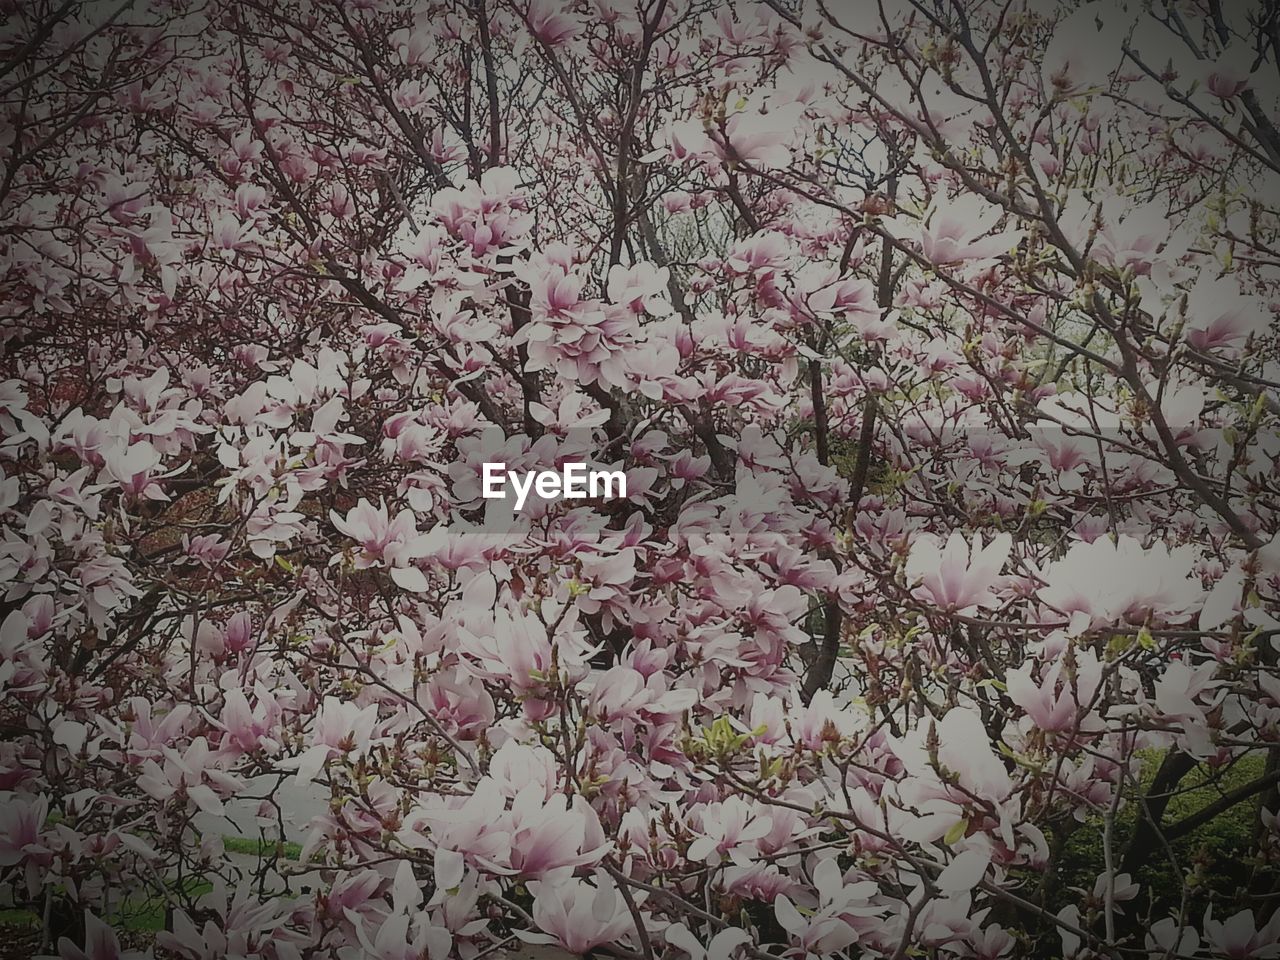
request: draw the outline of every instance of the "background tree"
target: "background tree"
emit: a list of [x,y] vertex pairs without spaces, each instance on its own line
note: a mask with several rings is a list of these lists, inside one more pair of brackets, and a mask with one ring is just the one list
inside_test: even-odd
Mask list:
[[[0,388],[0,876],[44,954],[120,956],[120,932],[158,925],[157,948],[185,958],[477,958],[524,941],[632,957],[1268,957],[1278,950],[1279,539],[1277,10],[1271,2],[1077,3],[899,0],[872,5],[672,0],[62,3],[6,4],[0,40],[0,276],[4,383]],[[580,461],[628,471],[625,501],[539,503],[510,518],[480,497],[482,463],[526,471]]]

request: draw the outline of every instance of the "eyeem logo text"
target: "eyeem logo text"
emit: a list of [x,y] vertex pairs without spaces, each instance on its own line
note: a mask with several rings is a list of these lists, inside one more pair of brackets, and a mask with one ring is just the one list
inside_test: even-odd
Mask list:
[[482,465],[483,479],[482,496],[486,499],[505,499],[508,488],[515,493],[514,510],[521,511],[531,491],[543,500],[600,498],[613,499],[626,497],[626,477],[624,471],[605,471],[589,470],[586,463],[565,463],[560,470],[526,472],[522,474],[505,469],[505,463],[486,462]]

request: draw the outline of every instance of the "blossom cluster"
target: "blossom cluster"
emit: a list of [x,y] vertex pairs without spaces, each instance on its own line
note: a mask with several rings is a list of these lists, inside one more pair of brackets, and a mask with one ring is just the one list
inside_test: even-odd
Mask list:
[[[643,960],[800,960],[819,957],[1265,958],[1280,955],[1280,337],[1280,94],[1274,9],[1213,1],[1138,5],[899,0],[867,5],[669,0],[184,0],[118,5],[34,0],[0,7],[0,897],[33,927],[37,955],[97,960],[154,955],[192,960],[471,960],[530,944]],[[531,500],[506,516],[481,495],[484,463],[524,472],[586,462],[626,474],[625,497]]]

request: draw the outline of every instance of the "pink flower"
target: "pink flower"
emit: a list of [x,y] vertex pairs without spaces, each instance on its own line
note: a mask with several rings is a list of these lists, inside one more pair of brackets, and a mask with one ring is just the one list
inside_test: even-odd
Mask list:
[[109,449],[105,456],[105,478],[115,480],[127,496],[133,497],[144,496],[149,499],[164,501],[170,499],[155,481],[161,462],[160,454],[150,442],[138,441],[129,445],[120,445]]
[[769,834],[772,828],[772,818],[755,804],[737,796],[731,796],[722,802],[709,804],[701,812],[702,825],[699,838],[690,846],[689,855],[690,860],[702,860],[709,864],[719,864],[726,856],[738,863],[747,863],[757,851],[757,842]]
[[1162,199],[1130,208],[1119,222],[1113,222],[1112,218],[1105,219],[1091,252],[1096,259],[1118,270],[1132,268],[1137,275],[1149,274],[1158,249],[1168,238],[1171,227],[1166,202]]
[[116,738],[122,745],[126,745],[131,757],[161,757],[165,747],[170,746],[182,736],[193,711],[188,704],[180,704],[163,713],[156,719],[152,703],[141,697],[135,697],[130,702],[131,721],[129,734],[119,731]]
[[1251,86],[1254,55],[1244,42],[1234,42],[1226,47],[1218,57],[1215,64],[1209,68],[1205,86],[1211,94],[1222,99],[1230,99],[1239,95]]
[[[1039,685],[1032,678],[1033,665],[1029,662],[1006,674],[1008,697],[1028,714],[1038,730],[1051,733],[1071,731],[1076,727],[1079,711],[1092,703],[1102,679],[1102,666],[1093,651],[1084,651],[1077,655],[1077,670],[1073,681],[1060,677],[1064,662],[1057,658],[1043,675]],[[1089,726],[1080,720],[1082,730],[1097,725],[1096,718]]]
[[299,936],[287,928],[294,907],[291,901],[278,897],[260,901],[246,880],[231,894],[220,879],[211,891],[196,902],[201,911],[210,910],[215,914],[198,927],[184,909],[174,911],[172,932],[162,930],[157,936],[157,945],[187,960],[223,960],[230,957],[254,958],[265,955],[281,957],[299,957]]
[[[1214,678],[1218,668],[1216,661],[1208,661],[1193,669],[1180,659],[1169,663],[1154,685],[1154,712],[1166,722],[1171,721],[1180,728],[1179,742],[1189,752],[1200,757],[1211,756],[1214,751],[1206,715],[1215,703],[1211,695],[1221,683]],[[1206,703],[1196,702],[1202,698],[1208,698]]]
[[[483,628],[461,627],[458,632],[459,648],[475,662],[473,670],[477,675],[510,686],[518,692],[531,692],[547,681],[552,664],[552,641],[543,622],[531,614],[513,607],[501,606],[494,613],[490,622]],[[584,668],[593,651],[575,630],[571,615],[563,625],[556,639],[558,665],[575,672]]]
[[1004,214],[1003,209],[987,202],[977,194],[965,194],[955,198],[941,198],[934,201],[925,215],[926,224],[921,233],[922,250],[927,259],[938,265],[948,265],[991,258],[1005,252],[1016,245],[1022,234],[1022,230],[1014,229],[987,235]]
[[1145,938],[1147,950],[1152,960],[1168,956],[1195,956],[1200,945],[1200,937],[1194,928],[1172,917],[1167,917],[1152,925]]
[[226,693],[218,724],[225,732],[221,746],[222,752],[228,752],[234,757],[261,749],[271,755],[281,748],[275,734],[278,730],[281,710],[269,692],[261,687],[257,691],[257,704],[253,708],[242,690],[232,689]]
[[446,730],[464,739],[474,739],[492,725],[495,718],[495,704],[493,698],[485,688],[481,680],[458,669],[441,671],[432,675],[419,697],[419,701]]
[[928,901],[920,913],[918,923],[919,941],[923,947],[936,947],[962,940],[971,936],[977,927],[982,914],[975,915],[971,896],[965,892],[955,895],[935,898]]
[[443,531],[425,535],[418,532],[414,514],[410,509],[401,510],[394,518],[389,518],[385,503],[375,508],[367,499],[361,498],[356,507],[351,508],[344,518],[331,510],[331,520],[335,528],[358,542],[361,548],[354,561],[357,569],[379,566],[389,567],[392,579],[403,589],[420,592],[428,587],[426,577],[412,562],[430,554],[443,536]]
[[[691,960],[730,960],[737,946],[750,942],[752,935],[739,927],[730,926],[718,932],[707,942],[702,942],[681,923],[674,923],[665,930],[663,936],[667,943],[685,952]],[[761,897],[757,899],[773,900],[773,897]],[[771,868],[774,875],[780,876],[775,868]],[[726,883],[727,888],[732,888],[732,883]]]
[[1199,605],[1204,591],[1191,576],[1196,552],[1190,548],[1169,548],[1160,543],[1146,550],[1132,537],[1122,535],[1114,542],[1106,536],[1089,543],[1075,542],[1063,558],[1049,565],[1042,574],[1045,584],[1038,592],[1039,599],[1064,615],[1079,615],[1083,626],[1141,621],[1153,614],[1169,620],[1183,620]]
[[725,124],[724,135],[714,134],[721,157],[730,163],[744,162],[763,170],[775,169],[786,166],[791,160],[790,143],[800,137],[803,112],[802,104],[792,103],[769,107],[767,111],[755,105],[731,115]]
[[85,944],[83,950],[66,937],[59,939],[58,947],[60,960],[142,960],[147,955],[140,951],[122,951],[117,937],[113,929],[86,909],[85,914]]
[[388,916],[375,918],[373,925],[375,929],[371,937],[363,922],[354,923],[360,948],[345,950],[340,953],[344,960],[420,960],[424,957],[444,956],[452,944],[452,938],[447,930],[432,926],[429,919],[417,909],[417,903],[407,907],[402,903]]
[[1001,581],[1000,571],[1009,556],[1012,546],[1012,537],[1007,533],[998,534],[984,547],[981,534],[977,534],[971,547],[959,532],[952,532],[944,547],[940,547],[937,538],[928,534],[922,535],[913,543],[906,567],[908,582],[921,581],[912,594],[918,599],[950,612],[973,615],[979,607],[996,608],[999,602],[993,590]]
[[1188,343],[1197,350],[1237,349],[1252,335],[1264,332],[1272,322],[1264,305],[1255,298],[1243,295],[1237,280],[1229,277],[1212,278],[1205,269],[1187,296],[1184,335]]
[[521,876],[545,880],[570,876],[575,868],[596,863],[613,847],[606,839],[598,817],[589,804],[579,794],[571,800],[558,792],[544,801],[544,789],[534,784],[525,788],[515,797],[510,814],[511,829],[509,862],[511,871]]
[[788,260],[791,250],[787,236],[775,231],[764,231],[736,243],[730,249],[725,261],[728,266],[739,273],[755,272],[782,266]]
[[597,677],[589,699],[591,713],[603,721],[613,721],[634,716],[650,702],[652,695],[646,686],[645,677],[630,667],[620,665],[611,668]]
[[634,928],[631,915],[611,879],[598,873],[595,887],[577,878],[568,878],[554,884],[546,881],[532,881],[527,886],[534,896],[532,917],[544,934],[518,931],[517,935],[527,943],[556,944],[573,954],[584,954],[600,945],[617,942]]
[[631,312],[637,314],[649,313],[655,316],[666,316],[672,312],[667,286],[670,274],[667,267],[660,268],[649,262],[640,262],[631,266],[615,265],[610,268],[607,287],[610,302],[624,306]]
[[207,568],[213,567],[225,560],[232,545],[216,534],[198,535],[193,537],[184,533],[182,540],[183,551],[191,560]]
[[[831,690],[822,689],[817,692],[808,705],[794,704],[785,713],[786,723],[795,742],[815,751],[821,751],[832,734],[842,737],[854,734],[859,729],[859,718],[836,702]],[[773,723],[777,724],[779,719],[774,711],[761,706],[760,714],[768,724],[771,714]],[[754,722],[757,716],[757,709],[754,704],[751,716]],[[772,729],[764,731],[766,736],[770,735]]]
[[532,33],[538,40],[550,47],[562,46],[578,34],[579,23],[565,12],[564,8],[553,0],[532,0],[526,14],[526,18]]
[[715,147],[707,132],[704,122],[694,119],[676,119],[668,122],[665,132],[666,143],[672,159],[678,161],[708,158],[714,151]]
[[585,311],[588,305],[582,301],[583,282],[580,277],[557,265],[549,264],[543,272],[535,275],[531,282],[532,293],[530,307],[535,319],[566,319],[575,314]]
[[11,867],[30,859],[46,863],[50,851],[39,840],[48,811],[48,799],[43,796],[33,798],[7,793],[0,802],[0,867]]
[[211,752],[205,737],[197,737],[182,753],[171,747],[163,748],[163,765],[153,760],[144,761],[142,775],[137,778],[137,785],[151,797],[163,803],[177,796],[193,803],[203,812],[220,817],[224,811],[220,795],[233,795],[245,786],[238,777],[218,768],[219,758]]
[[310,782],[330,758],[354,751],[362,752],[368,748],[372,740],[378,717],[378,705],[374,703],[362,708],[350,702],[326,696],[310,734],[311,745],[295,760],[298,783]]
[[[975,796],[998,803],[1007,799],[1013,789],[1013,783],[1003,763],[990,747],[990,740],[976,711],[956,706],[947,712],[933,727],[937,738],[937,760],[946,770],[950,771],[959,785]],[[912,777],[903,782],[912,791],[931,801],[948,794],[934,769],[926,743],[927,731],[918,727],[890,745]],[[942,836],[955,820],[948,816],[954,808],[949,803],[936,824],[930,824],[908,813],[906,822],[922,836]]]
[[865,912],[852,905],[864,902],[875,893],[876,883],[868,881],[845,887],[838,865],[834,859],[824,859],[814,870],[814,886],[818,894],[818,907],[801,914],[787,895],[779,895],[774,902],[774,911],[779,924],[788,932],[806,954],[819,957],[833,955],[858,940],[858,934],[846,920],[845,914],[857,914]]
[[527,788],[534,785],[541,790],[544,800],[550,800],[556,789],[556,771],[554,754],[543,746],[530,746],[511,739],[497,750],[490,761],[489,776],[504,796],[514,798]]
[[1275,912],[1268,923],[1260,928],[1256,928],[1253,909],[1241,910],[1225,921],[1213,920],[1211,907],[1206,913],[1204,921],[1204,933],[1215,954],[1228,960],[1263,960],[1280,956],[1280,909]]
[[506,799],[491,778],[483,778],[473,793],[459,800],[443,803],[436,801],[421,806],[407,817],[400,838],[407,846],[420,848],[434,845],[437,850],[466,856],[469,861],[492,873],[510,873],[510,868],[502,864],[511,857],[510,817],[506,807]]

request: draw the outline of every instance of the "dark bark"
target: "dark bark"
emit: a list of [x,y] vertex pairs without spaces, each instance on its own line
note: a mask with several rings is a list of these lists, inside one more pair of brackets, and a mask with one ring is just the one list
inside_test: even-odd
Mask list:
[[1145,795],[1140,800],[1135,830],[1122,858],[1120,870],[1133,875],[1139,867],[1155,855],[1162,844],[1163,832],[1161,828],[1165,811],[1180,782],[1196,765],[1194,758],[1178,751],[1170,751],[1165,757]]

